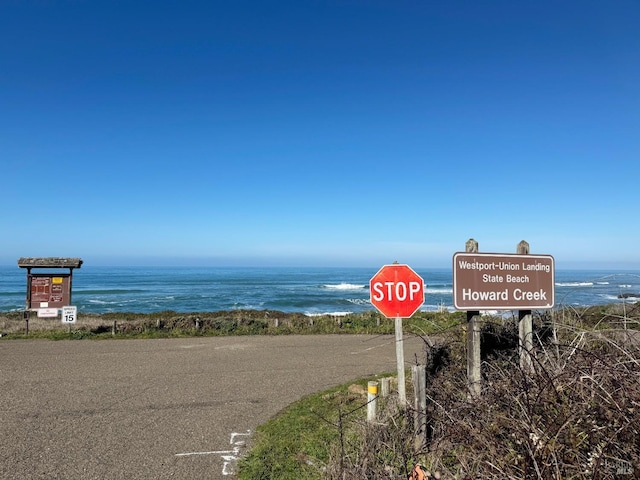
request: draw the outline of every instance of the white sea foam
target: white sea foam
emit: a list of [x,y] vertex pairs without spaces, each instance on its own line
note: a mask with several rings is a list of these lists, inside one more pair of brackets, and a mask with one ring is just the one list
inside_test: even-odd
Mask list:
[[609,300],[614,300],[612,301],[619,300],[621,299],[616,295],[612,295],[608,294],[606,295],[602,295],[603,298]]
[[370,305],[370,300],[368,299],[351,298],[346,300],[349,302],[358,305]]
[[354,312],[346,311],[337,311],[335,312],[305,312],[305,316],[314,317],[323,316],[327,315],[328,316],[346,316],[353,313]]
[[555,285],[559,287],[583,287],[592,286],[595,284],[592,282],[566,282],[562,283],[556,282]]
[[343,282],[344,283],[336,284],[327,284],[324,285],[323,284],[324,288],[340,290],[358,290],[366,288],[366,285],[354,284],[347,283]]
[[256,304],[244,303],[240,302],[236,302],[232,307],[232,310],[256,310],[263,309],[264,307],[264,302],[259,302]]
[[427,288],[426,291],[427,294],[452,294],[453,292],[453,288],[448,288],[444,287],[446,288]]

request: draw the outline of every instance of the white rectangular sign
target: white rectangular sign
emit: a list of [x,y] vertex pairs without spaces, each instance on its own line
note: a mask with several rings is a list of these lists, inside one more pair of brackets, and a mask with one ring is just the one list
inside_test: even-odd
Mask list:
[[77,307],[75,306],[63,306],[62,309],[62,323],[66,323],[70,324],[76,322],[77,314]]
[[56,308],[40,308],[38,309],[37,310],[37,316],[41,318],[50,318],[57,317],[58,315],[58,309]]

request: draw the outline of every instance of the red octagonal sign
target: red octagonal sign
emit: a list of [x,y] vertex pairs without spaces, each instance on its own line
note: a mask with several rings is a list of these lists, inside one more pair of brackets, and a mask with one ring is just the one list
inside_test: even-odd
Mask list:
[[409,318],[417,311],[424,302],[424,283],[422,278],[407,265],[401,264],[384,265],[370,280],[370,301],[384,316],[391,318]]

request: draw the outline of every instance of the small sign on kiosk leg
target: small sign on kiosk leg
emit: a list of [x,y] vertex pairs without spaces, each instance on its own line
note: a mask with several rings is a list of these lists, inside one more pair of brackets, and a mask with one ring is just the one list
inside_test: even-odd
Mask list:
[[71,325],[76,323],[77,313],[77,306],[62,306],[62,312],[61,316],[63,324],[67,324],[69,332],[71,331]]

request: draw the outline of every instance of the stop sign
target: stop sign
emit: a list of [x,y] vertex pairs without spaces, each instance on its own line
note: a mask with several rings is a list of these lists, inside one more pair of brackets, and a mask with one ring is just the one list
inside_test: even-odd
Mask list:
[[399,264],[384,265],[370,280],[370,302],[384,315],[390,318],[394,317],[407,318],[412,316],[424,302],[424,283],[422,278],[407,265]]

